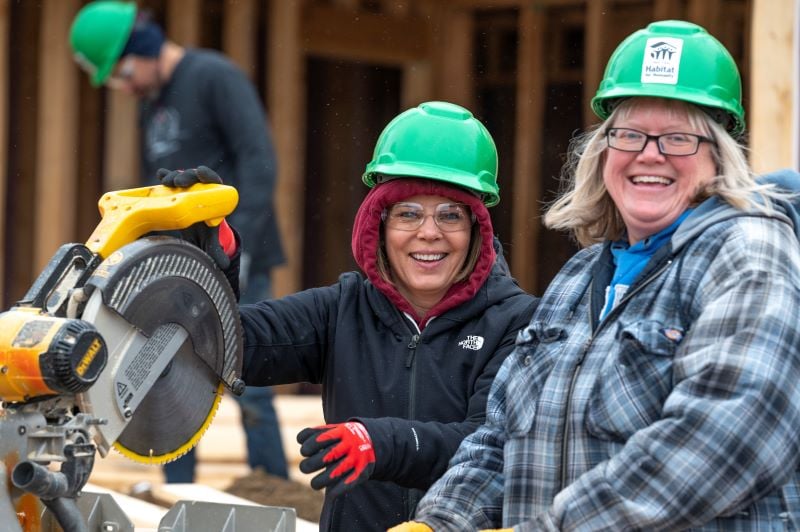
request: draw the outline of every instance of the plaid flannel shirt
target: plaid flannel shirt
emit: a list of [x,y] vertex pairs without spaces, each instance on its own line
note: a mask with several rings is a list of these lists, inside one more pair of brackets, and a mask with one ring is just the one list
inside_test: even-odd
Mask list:
[[601,255],[601,244],[581,251],[561,270],[546,292],[528,327],[520,332],[516,348],[499,371],[488,400],[486,423],[462,443],[448,470],[421,501],[415,519],[427,523],[437,530],[461,531],[513,526],[515,530],[800,530],[800,245],[787,216],[740,212],[712,198],[683,223],[657,268],[648,267],[618,307],[597,324],[593,317],[592,284]]

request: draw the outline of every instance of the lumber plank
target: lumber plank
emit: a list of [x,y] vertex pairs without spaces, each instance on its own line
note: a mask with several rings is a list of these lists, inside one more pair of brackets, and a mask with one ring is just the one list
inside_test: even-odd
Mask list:
[[[0,87],[0,206],[5,206],[6,191],[8,179],[8,146],[7,142],[9,117],[8,112],[8,84],[2,83]],[[10,79],[8,55],[9,57],[9,0],[0,0],[0,78]],[[0,302],[5,302],[5,260],[0,260]],[[0,216],[0,249],[6,249],[5,242],[5,225],[6,211],[3,207]]]
[[77,136],[76,131],[77,123],[78,71],[66,46],[71,19],[79,8],[78,0],[43,0],[39,50],[40,74],[38,78],[38,101],[40,105],[37,121],[36,188],[38,192],[35,207],[34,248],[33,271],[41,271],[56,250],[61,244],[75,239],[76,171]]
[[799,59],[795,43],[797,39],[795,22],[798,18],[798,5],[792,0],[754,0],[753,13],[750,89],[750,114],[747,118],[750,133],[751,163],[757,172],[765,172],[784,167],[798,168],[798,135],[797,128],[800,112],[798,108],[797,63]]
[[547,19],[542,10],[529,6],[521,9],[519,23],[520,40],[518,62],[519,81],[516,98],[517,104],[513,195],[512,202],[512,273],[524,289],[533,292],[541,288],[536,286],[538,275],[536,270],[539,240],[541,229],[540,217],[541,175],[539,156],[541,151],[542,133],[540,125],[544,119],[546,80],[544,30]]
[[279,297],[301,290],[301,282],[304,221],[304,199],[305,177],[304,172],[305,150],[305,110],[304,59],[300,44],[303,40],[300,23],[302,2],[298,0],[282,0],[271,2],[267,13],[269,29],[267,47],[269,70],[267,75],[268,103],[279,164],[275,196],[275,206],[278,223],[288,264],[273,269],[273,296]]
[[428,34],[426,21],[416,16],[390,16],[382,13],[356,12],[343,7],[308,4],[302,12],[302,39],[304,50],[307,54],[329,57],[346,57],[350,59],[393,65],[399,65],[424,59],[428,53]]

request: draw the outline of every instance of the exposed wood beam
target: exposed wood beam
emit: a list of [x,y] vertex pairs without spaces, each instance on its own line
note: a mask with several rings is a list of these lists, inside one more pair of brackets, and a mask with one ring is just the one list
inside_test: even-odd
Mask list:
[[407,16],[410,10],[410,0],[381,0],[381,5],[384,12],[390,15],[397,16]]
[[795,123],[800,112],[797,101],[798,83],[796,67],[799,52],[796,48],[797,14],[798,7],[795,0],[753,0],[751,41],[752,45],[750,85],[750,113],[748,120],[750,134],[751,164],[758,173],[796,165],[796,154],[798,141]]
[[140,141],[138,122],[137,100],[132,96],[115,90],[107,90],[106,101],[107,106],[105,144],[103,166],[104,190],[117,190],[141,186],[140,175],[139,145]]
[[333,5],[350,10],[357,10],[359,6],[359,0],[333,0]]
[[687,19],[704,27],[707,31],[713,35],[718,35],[720,27],[720,18],[723,13],[722,4],[721,0],[689,0],[687,14]]
[[681,3],[674,0],[655,0],[653,8],[653,20],[663,20],[683,18],[683,15]]
[[169,39],[183,46],[198,46],[200,42],[200,28],[202,0],[168,0],[167,5],[167,34]]
[[473,64],[474,60],[473,45],[474,26],[473,11],[465,9],[456,9],[448,7],[443,10],[439,20],[438,37],[437,45],[434,50],[436,60],[433,69],[437,76],[435,83],[435,97],[461,105],[472,110],[474,106],[474,77]]
[[546,71],[544,58],[546,15],[542,9],[530,6],[521,9],[519,15],[518,82],[516,100],[516,124],[512,208],[512,258],[511,271],[525,290],[532,292],[541,288],[536,286],[538,274],[536,267],[538,260],[539,235],[541,231],[541,214],[539,203],[541,188],[540,158],[542,151],[542,127],[545,101]]
[[77,112],[78,80],[79,70],[75,66],[67,45],[70,25],[81,4],[78,0],[42,0],[39,60],[41,65],[38,84],[38,100],[40,104],[37,127],[37,159],[36,166],[37,200],[35,204],[36,220],[34,231],[34,245],[33,268],[37,274],[43,268],[60,245],[75,239],[75,209],[78,204],[76,194]]
[[[7,210],[5,206],[8,177],[8,133],[9,117],[7,104],[9,88],[7,83],[0,83],[0,248],[2,257],[0,261],[0,305],[5,305],[5,263],[7,255],[5,251],[5,239]],[[9,71],[9,18],[10,14],[9,5],[9,0],[0,0],[0,79],[11,79]]]
[[[528,5],[532,2],[524,0],[445,0],[444,3],[453,7],[459,8],[480,9],[491,9],[502,8],[519,7],[524,5]],[[546,0],[540,0],[534,3],[550,3]],[[571,3],[575,3],[580,0],[571,0]]]
[[223,49],[227,56],[245,72],[252,81],[256,68],[256,51],[257,19],[258,7],[255,0],[226,0],[224,6],[222,35]]
[[433,92],[433,77],[431,61],[417,61],[404,64],[401,94],[401,108],[406,109],[413,107],[423,102],[431,99]]
[[610,9],[607,0],[592,0],[587,3],[585,29],[584,53],[585,61],[583,85],[583,103],[582,108],[584,125],[589,125],[595,122],[596,118],[590,109],[590,103],[601,81],[604,67],[605,53],[604,38],[607,33],[605,26],[612,21],[606,15]]
[[306,5],[302,12],[302,34],[298,38],[306,53],[319,56],[346,57],[356,60],[386,64],[402,64],[413,61],[424,60],[429,52],[429,38],[426,21],[415,16],[400,17],[374,13],[358,12],[343,8],[321,5]]
[[287,259],[287,265],[275,269],[273,279],[273,295],[278,297],[298,291],[301,287],[303,239],[305,138],[305,84],[304,59],[301,48],[301,0],[272,0],[268,11],[269,41],[266,45],[269,56],[269,69],[268,78],[270,115],[273,126],[279,169],[275,198],[277,217]]

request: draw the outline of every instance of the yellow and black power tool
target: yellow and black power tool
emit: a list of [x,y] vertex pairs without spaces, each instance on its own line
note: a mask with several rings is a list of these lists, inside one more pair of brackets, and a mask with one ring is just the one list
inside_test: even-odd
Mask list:
[[[45,520],[55,521],[66,532],[92,531],[79,496],[91,472],[97,450],[104,457],[112,446],[133,460],[156,464],[172,461],[193,447],[211,422],[225,388],[241,394],[242,341],[237,302],[228,281],[209,256],[195,246],[165,233],[201,223],[216,226],[237,206],[237,190],[225,185],[197,184],[187,189],[148,187],[106,193],[99,202],[102,220],[85,244],[63,244],[22,300],[0,316],[0,471],[6,478],[7,491],[0,490],[0,532],[48,530]],[[102,530],[124,530],[122,526]]]

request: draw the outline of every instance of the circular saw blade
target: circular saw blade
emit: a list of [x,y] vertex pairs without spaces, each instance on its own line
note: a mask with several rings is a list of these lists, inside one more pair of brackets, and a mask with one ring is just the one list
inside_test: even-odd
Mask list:
[[82,317],[98,324],[98,331],[112,339],[111,360],[101,385],[90,388],[83,403],[93,413],[109,421],[96,428],[102,439],[127,457],[142,463],[161,464],[176,459],[194,447],[210,424],[220,403],[224,387],[240,375],[242,350],[241,329],[235,297],[225,277],[208,256],[196,247],[169,237],[147,237],[123,247],[101,264],[86,285],[93,290]]
[[207,429],[215,415],[223,394],[224,386],[206,364],[196,356],[187,342],[178,352],[138,407],[135,414],[113,446],[121,453],[132,460],[152,464],[163,464],[177,459],[195,446]]

